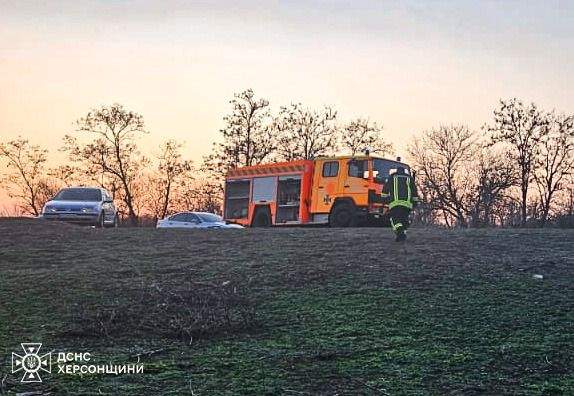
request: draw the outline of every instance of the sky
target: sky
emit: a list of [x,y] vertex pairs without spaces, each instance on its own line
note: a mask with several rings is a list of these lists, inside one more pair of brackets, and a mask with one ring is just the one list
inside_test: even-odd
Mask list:
[[360,116],[383,124],[386,137],[402,156],[407,143],[419,132],[442,124],[463,123],[476,130],[489,121],[500,98],[518,97],[526,101],[533,101],[545,108],[574,113],[574,1],[361,1],[163,1],[93,0],[54,1],[0,0],[0,142],[20,135],[49,149],[53,163],[65,160],[58,151],[64,135],[74,131],[74,122],[93,108],[118,102],[144,116],[149,133],[139,142],[143,150],[152,153],[166,138],[186,142],[184,154],[197,162],[209,152],[223,124],[222,118],[230,109],[229,102],[234,93],[252,87],[257,95],[269,99],[272,108],[298,101],[310,107],[334,106],[343,121]]

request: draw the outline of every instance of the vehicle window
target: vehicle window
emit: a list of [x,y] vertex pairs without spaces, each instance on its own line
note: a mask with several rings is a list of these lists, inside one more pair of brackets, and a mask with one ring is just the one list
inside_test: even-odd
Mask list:
[[221,217],[217,215],[209,213],[197,213],[197,216],[204,222],[219,222],[223,221]]
[[258,177],[253,179],[252,196],[252,200],[255,202],[264,202],[275,201],[277,178],[273,176],[274,177]]
[[374,181],[378,183],[384,183],[391,173],[396,170],[396,168],[400,165],[405,168],[406,173],[410,175],[410,170],[408,166],[394,161],[382,159],[374,159],[373,161]]
[[186,218],[187,213],[180,213],[173,215],[170,217],[169,218],[170,221],[174,221],[183,222],[187,221]]
[[93,188],[68,188],[62,190],[55,196],[53,200],[62,201],[102,201],[102,195],[101,190]]
[[351,177],[356,177],[363,178],[364,172],[369,170],[368,169],[368,162],[365,160],[352,160],[348,162],[348,175]]
[[185,221],[187,222],[194,223],[199,223],[200,221],[198,217],[195,214],[191,213],[187,213],[185,217]]
[[326,162],[323,164],[323,168],[322,173],[323,177],[336,177],[338,174],[339,165],[338,161],[329,161],[331,162]]

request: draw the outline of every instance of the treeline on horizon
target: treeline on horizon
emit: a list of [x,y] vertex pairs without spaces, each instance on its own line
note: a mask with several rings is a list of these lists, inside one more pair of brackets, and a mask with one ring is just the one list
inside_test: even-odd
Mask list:
[[[147,133],[143,116],[116,104],[92,110],[76,121],[73,133],[66,135],[60,149],[67,154],[70,163],[54,167],[47,167],[48,151],[24,138],[0,142],[0,159],[7,163],[1,174],[0,184],[18,204],[11,210],[4,210],[3,215],[39,215],[44,204],[62,187],[80,185],[102,186],[111,192],[125,221],[132,225],[149,224],[174,212],[185,210],[221,212],[224,174],[231,168],[280,161],[286,161],[338,154],[356,155],[366,150],[383,156],[393,153],[393,144],[385,139],[382,124],[361,117],[343,122],[334,108],[311,109],[297,102],[272,112],[268,100],[256,97],[250,89],[234,95],[229,114],[223,117],[224,127],[220,130],[221,140],[213,144],[212,152],[198,164],[182,157],[182,142],[168,140],[161,144],[156,155],[148,156],[138,148],[138,138]],[[407,161],[416,172],[416,180],[423,203],[415,213],[415,220],[422,224],[452,227],[515,226],[544,226],[557,220],[565,224],[572,221],[574,209],[574,115],[540,109],[535,103],[527,104],[515,98],[500,101],[493,112],[493,118],[476,132],[464,125],[442,125],[423,131],[409,144]]]

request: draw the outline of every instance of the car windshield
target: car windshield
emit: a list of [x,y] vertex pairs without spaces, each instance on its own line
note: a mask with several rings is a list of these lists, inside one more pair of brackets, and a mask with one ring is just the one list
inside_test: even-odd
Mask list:
[[373,170],[376,174],[373,180],[378,183],[383,183],[389,176],[392,170],[396,170],[399,165],[405,168],[406,173],[410,174],[410,170],[408,166],[404,164],[394,161],[382,159],[373,159]]
[[196,213],[197,216],[204,222],[223,222],[222,217],[219,216],[214,214],[208,213]]
[[58,201],[101,201],[101,192],[99,189],[91,188],[70,188],[68,189],[63,189],[55,196],[53,200]]

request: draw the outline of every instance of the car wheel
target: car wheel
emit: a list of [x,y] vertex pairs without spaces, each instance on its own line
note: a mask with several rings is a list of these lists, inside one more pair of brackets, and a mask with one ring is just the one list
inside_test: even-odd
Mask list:
[[329,226],[334,227],[350,227],[355,225],[356,221],[355,208],[353,204],[345,202],[343,202],[335,205],[330,214],[329,215]]
[[98,222],[97,220],[96,227],[99,228],[104,228],[105,226],[104,217],[105,219],[105,217],[103,210],[98,218]]
[[109,225],[105,225],[105,227],[110,228],[117,228],[119,224],[119,219],[117,213],[114,217],[113,223]]

